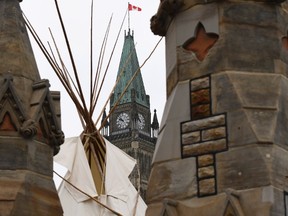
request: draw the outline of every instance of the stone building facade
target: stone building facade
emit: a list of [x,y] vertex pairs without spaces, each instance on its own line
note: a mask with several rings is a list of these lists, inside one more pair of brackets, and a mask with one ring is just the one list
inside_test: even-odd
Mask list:
[[49,215],[58,216],[63,215],[63,213],[56,189],[53,180],[53,155],[57,154],[60,148],[59,146],[64,142],[64,136],[61,130],[60,113],[60,96],[59,92],[53,92],[49,90],[49,81],[41,79],[39,74],[25,26],[25,24],[18,0],[0,0],[0,26],[1,31],[0,35],[0,216],[30,216]]
[[287,179],[288,173],[288,78],[288,53],[287,38],[288,22],[287,3],[283,1],[242,1],[162,0],[156,15],[151,18],[151,28],[154,33],[166,37],[166,58],[167,100],[154,155],[152,169],[147,192],[148,210],[146,216],[166,215],[240,216],[279,216],[288,215],[288,183]]

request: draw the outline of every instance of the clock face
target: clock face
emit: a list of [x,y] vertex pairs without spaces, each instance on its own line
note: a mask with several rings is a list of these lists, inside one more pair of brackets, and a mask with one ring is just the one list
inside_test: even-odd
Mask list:
[[128,114],[123,112],[124,113],[120,113],[116,120],[117,127],[121,129],[125,129],[128,125],[130,120],[130,118]]
[[145,125],[145,120],[143,115],[139,113],[138,114],[138,118],[137,123],[138,129],[142,129],[140,130],[144,129]]

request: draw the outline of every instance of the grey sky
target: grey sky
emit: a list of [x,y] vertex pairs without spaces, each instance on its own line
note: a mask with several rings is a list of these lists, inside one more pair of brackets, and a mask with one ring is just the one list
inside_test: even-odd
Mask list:
[[[81,75],[81,81],[83,86],[89,86],[89,58],[90,10],[91,0],[59,0],[60,5],[63,17],[76,61],[78,71]],[[20,4],[21,8],[32,24],[42,40],[46,45],[46,41],[52,42],[48,29],[50,27],[56,39],[67,65],[69,65],[68,57],[61,31],[54,4],[54,0],[25,0]],[[155,36],[150,30],[150,17],[155,14],[159,5],[159,1],[145,0],[146,1],[134,0],[129,3],[142,8],[142,12],[134,11],[130,11],[130,27],[134,32],[134,38],[140,66],[148,56],[160,38],[159,36]],[[123,1],[107,0],[101,2],[95,1],[94,22],[95,26],[94,37],[94,64],[96,67],[97,61],[97,57],[104,34],[111,15],[113,14],[112,26],[110,31],[109,42],[106,53],[107,61],[116,37],[121,23],[127,9],[128,1]],[[146,93],[150,95],[151,111],[152,115],[154,109],[157,109],[159,121],[162,115],[166,98],[166,90],[164,40],[161,43],[151,58],[141,70],[146,90]],[[81,125],[74,106],[49,65],[39,49],[31,38],[33,48],[41,78],[49,79],[51,86],[50,90],[56,90],[61,91],[62,127],[66,137],[75,136],[79,135],[82,130]],[[116,78],[124,37],[124,30],[128,30],[128,19],[126,19],[120,37],[112,62],[109,69],[103,92],[100,99],[96,113],[98,115],[112,88]]]

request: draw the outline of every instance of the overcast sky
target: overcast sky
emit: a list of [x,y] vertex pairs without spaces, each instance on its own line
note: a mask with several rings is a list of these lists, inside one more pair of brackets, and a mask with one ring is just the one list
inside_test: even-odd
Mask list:
[[[90,12],[91,0],[59,0],[59,3],[67,30],[72,49],[81,78],[82,86],[89,86],[89,56]],[[48,29],[51,28],[64,58],[68,57],[56,12],[54,0],[22,0],[21,7],[23,11],[28,18],[39,35],[43,42],[52,41]],[[130,3],[136,6],[141,7],[142,11],[130,11],[130,27],[134,32],[134,39],[138,56],[140,66],[148,56],[160,38],[159,36],[155,36],[150,30],[150,18],[156,13],[160,1],[154,0],[131,0]],[[94,51],[95,59],[94,64],[97,65],[97,56],[107,25],[112,14],[113,14],[112,25],[110,32],[106,59],[108,60],[109,55],[113,46],[123,18],[127,9],[128,2],[120,0],[110,0],[100,1],[94,0],[94,22],[95,26],[94,37]],[[162,115],[166,99],[165,57],[164,48],[164,38],[160,45],[149,61],[145,65],[141,70],[146,90],[146,94],[150,95],[151,111],[153,118],[153,110],[157,108],[158,118],[160,121]],[[50,90],[56,90],[61,91],[62,127],[66,137],[76,136],[81,133],[82,128],[74,106],[54,73],[39,49],[32,39],[31,40],[39,71],[42,79],[49,79],[51,85]],[[115,82],[124,40],[124,30],[128,31],[128,19],[126,19],[120,37],[113,59],[108,71],[108,74],[100,100],[97,106],[97,116],[102,108]],[[66,61],[66,65],[69,65],[69,61]]]

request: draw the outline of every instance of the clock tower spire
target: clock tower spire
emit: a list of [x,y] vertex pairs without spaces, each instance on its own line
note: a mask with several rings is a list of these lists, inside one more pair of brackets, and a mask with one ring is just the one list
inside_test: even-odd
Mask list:
[[126,32],[117,77],[118,82],[110,101],[110,109],[115,108],[109,119],[109,136],[108,138],[111,142],[137,160],[137,166],[132,174],[131,173],[130,179],[136,188],[140,187],[142,196],[145,200],[145,194],[150,171],[150,166],[155,146],[156,138],[151,136],[151,123],[150,100],[149,95],[146,95],[144,84],[141,73],[137,74],[127,89],[126,86],[132,78],[140,69],[134,42],[134,34],[129,30],[127,35]]
[[[138,59],[134,43],[134,34],[129,30],[127,36],[125,33],[125,38],[121,56],[117,77],[119,81],[115,89],[114,94],[110,102],[110,106],[112,107],[116,105],[118,99],[124,90],[127,84],[137,71],[140,70],[139,65]],[[135,102],[145,107],[150,108],[150,102],[149,95],[146,95],[145,89],[141,73],[138,74],[126,91],[125,95],[121,99],[119,103],[120,104],[128,103],[135,99]]]

